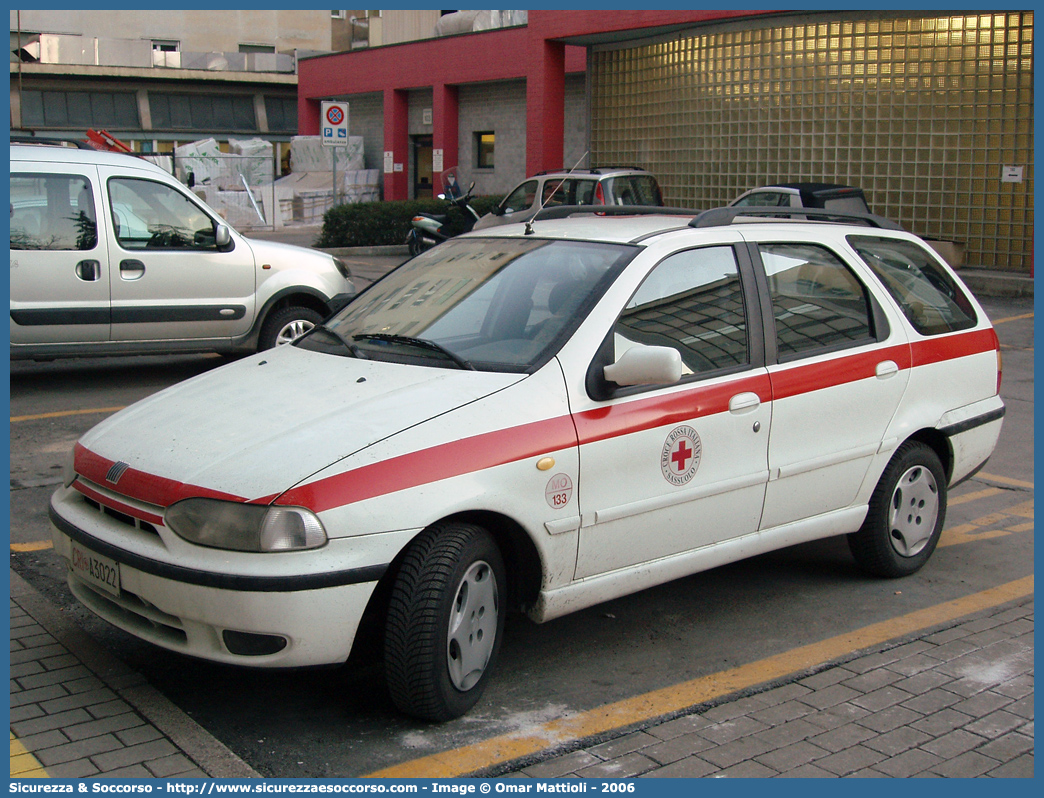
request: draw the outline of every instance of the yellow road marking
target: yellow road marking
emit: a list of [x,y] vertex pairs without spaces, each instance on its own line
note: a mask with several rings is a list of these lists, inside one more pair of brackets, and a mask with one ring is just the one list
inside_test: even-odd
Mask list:
[[975,477],[1017,487],[1021,487],[1029,489],[1034,489],[1034,483],[996,475],[981,472]]
[[1012,321],[1021,320],[1029,318],[1033,318],[1034,313],[1030,313],[1008,317],[996,320],[992,322],[994,326]]
[[948,506],[953,506],[988,497],[1005,492],[999,488],[988,488],[982,490],[965,494],[955,497],[949,497],[947,501]]
[[11,543],[10,546],[11,551],[22,553],[45,550],[53,547],[53,541],[36,541],[25,543]]
[[15,416],[10,417],[10,422],[13,423],[81,415],[111,413],[124,409],[125,406],[118,407],[96,408],[79,410],[61,411],[31,415]]
[[10,778],[49,778],[49,775],[37,759],[30,753],[25,748],[17,738],[11,732]]
[[459,776],[539,752],[563,742],[610,731],[696,705],[750,687],[800,672],[842,656],[1033,594],[1034,577],[1030,576],[1006,584],[779,654],[759,661],[555,720],[527,730],[502,735],[479,743],[413,760],[372,773],[369,777],[415,778],[446,778]]
[[[984,540],[1008,535],[1017,532],[1029,531],[1033,529],[1032,521],[1034,517],[1033,500],[1029,500],[1002,511],[996,512],[977,518],[970,522],[944,529],[938,545],[943,547]],[[991,528],[1021,518],[1030,519],[1031,523],[1016,524],[1003,529]]]

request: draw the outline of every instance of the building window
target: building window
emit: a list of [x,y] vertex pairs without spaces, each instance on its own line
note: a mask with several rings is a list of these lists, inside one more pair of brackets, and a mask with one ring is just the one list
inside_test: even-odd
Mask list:
[[331,19],[345,19],[346,15],[346,10],[331,10]]
[[268,123],[268,130],[272,132],[289,133],[296,134],[298,129],[298,111],[296,98],[265,96],[265,105]]
[[22,105],[22,124],[28,127],[75,128],[141,129],[136,96],[132,93],[73,91],[34,91],[28,90],[23,92]]
[[260,53],[273,54],[277,51],[274,45],[240,43],[238,46],[238,53]]
[[158,52],[180,52],[180,42],[175,40],[152,40],[152,50]]
[[203,132],[216,131],[258,131],[252,96],[159,94],[151,92],[149,98],[154,130],[185,130]]
[[494,152],[495,134],[492,132],[475,132],[476,168],[494,168]]

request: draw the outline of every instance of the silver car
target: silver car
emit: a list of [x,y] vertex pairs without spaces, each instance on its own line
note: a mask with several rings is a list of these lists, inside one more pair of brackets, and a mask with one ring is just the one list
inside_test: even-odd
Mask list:
[[12,359],[153,352],[164,353],[197,351],[250,352],[289,342],[347,303],[356,292],[346,263],[320,251],[245,238],[175,178],[153,164],[134,156],[57,146],[11,144],[10,149],[10,337]]
[[622,205],[663,206],[662,194],[656,178],[646,170],[635,167],[601,167],[592,169],[541,172],[519,184],[490,212],[477,221],[473,229],[479,230],[499,225],[529,221],[541,208],[563,205]]

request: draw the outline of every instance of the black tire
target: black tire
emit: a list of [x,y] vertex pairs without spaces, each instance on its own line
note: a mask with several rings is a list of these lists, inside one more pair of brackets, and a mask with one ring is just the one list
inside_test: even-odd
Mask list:
[[409,254],[413,257],[415,257],[423,251],[423,247],[419,235],[412,231],[408,236],[407,242]]
[[393,585],[385,623],[384,661],[387,684],[394,704],[405,714],[440,723],[464,715],[480,698],[496,661],[503,633],[505,611],[503,605],[507,585],[503,559],[494,541],[484,529],[467,523],[444,523],[429,528],[410,544]]
[[270,349],[276,346],[288,343],[298,335],[308,331],[322,320],[321,314],[309,308],[300,306],[292,306],[275,311],[269,315],[262,326],[258,342],[258,351]]
[[919,441],[908,441],[897,450],[882,475],[870,501],[867,515],[860,530],[848,536],[849,546],[859,566],[870,575],[891,578],[907,576],[916,572],[928,561],[938,543],[945,520],[947,501],[946,479],[940,459],[931,447]]

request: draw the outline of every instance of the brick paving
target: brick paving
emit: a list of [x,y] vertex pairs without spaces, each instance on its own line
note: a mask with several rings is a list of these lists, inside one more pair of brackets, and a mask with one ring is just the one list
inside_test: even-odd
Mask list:
[[[694,709],[691,713],[646,723],[634,729],[498,768],[493,775],[518,778],[773,777],[1032,777],[1034,760],[1033,601],[1028,599],[987,611],[885,648]],[[78,629],[11,571],[11,776],[83,778],[255,778],[259,775],[145,682]]]
[[256,773],[146,683],[145,679],[115,659],[57,612],[49,603],[12,571],[10,617],[10,729],[12,737],[11,777],[94,778],[155,778],[258,777]]
[[805,677],[733,699],[627,733],[523,766],[500,768],[499,776],[516,778],[735,777],[825,778],[848,777],[1033,777],[1034,769],[1033,601],[991,610],[890,648],[833,665]]

